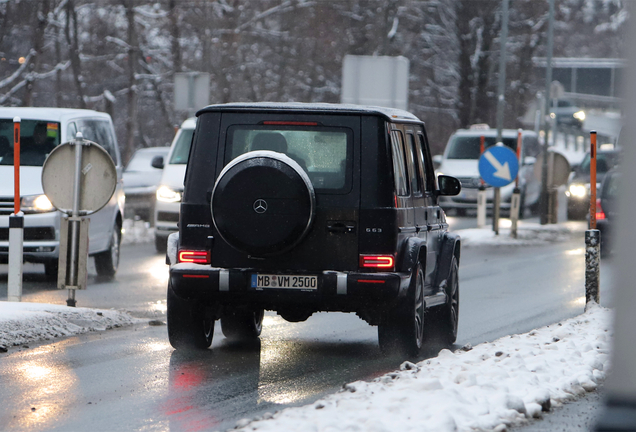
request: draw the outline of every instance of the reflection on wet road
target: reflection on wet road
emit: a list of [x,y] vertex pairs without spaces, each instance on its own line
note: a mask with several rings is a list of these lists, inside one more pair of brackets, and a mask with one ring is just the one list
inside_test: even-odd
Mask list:
[[[352,314],[320,313],[301,323],[288,323],[274,313],[267,312],[261,342],[246,346],[228,344],[217,324],[212,349],[193,353],[176,352],[169,346],[165,327],[143,325],[36,344],[27,349],[15,348],[0,356],[0,429],[8,431],[81,431],[90,430],[197,431],[226,430],[242,419],[255,417],[291,406],[309,403],[337,390],[345,383],[374,377],[398,367],[403,359],[381,357],[377,343],[377,330]],[[582,311],[584,257],[578,239],[569,242],[529,247],[487,247],[465,248],[460,268],[461,303],[458,345],[478,343],[552,323]],[[127,308],[140,317],[163,317],[165,312],[165,270],[162,256],[153,254],[149,245],[138,245],[124,250],[126,258],[115,282],[99,282],[94,274],[88,290],[77,294],[81,306]],[[56,290],[46,283],[42,271],[36,267],[26,285],[25,299],[64,304],[67,292]],[[607,290],[611,264],[609,260],[601,270],[603,304],[609,297]],[[0,299],[6,298],[6,275],[0,267]],[[419,358],[437,355],[434,349]]]

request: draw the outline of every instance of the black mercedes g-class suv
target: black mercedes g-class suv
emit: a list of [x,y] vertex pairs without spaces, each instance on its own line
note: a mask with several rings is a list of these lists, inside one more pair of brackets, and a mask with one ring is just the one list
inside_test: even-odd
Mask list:
[[304,321],[316,311],[353,312],[378,329],[380,349],[386,352],[397,348],[410,355],[416,355],[424,342],[434,339],[449,345],[456,341],[459,303],[458,278],[461,239],[448,231],[444,212],[438,205],[438,196],[458,194],[461,186],[456,178],[440,175],[437,186],[423,122],[408,112],[386,108],[346,105],[283,103],[236,103],[208,106],[197,113],[198,118],[185,177],[178,232],[169,236],[167,261],[171,268],[167,296],[167,321],[170,344],[176,348],[208,348],[211,344],[215,320],[220,319],[224,336],[234,339],[254,339],[261,333],[264,310],[273,310],[290,322]]

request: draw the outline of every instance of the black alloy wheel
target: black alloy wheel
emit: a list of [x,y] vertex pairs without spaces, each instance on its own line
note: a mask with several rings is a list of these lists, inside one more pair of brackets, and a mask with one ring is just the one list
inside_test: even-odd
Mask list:
[[386,354],[389,354],[396,350],[409,356],[414,357],[419,354],[424,342],[425,323],[424,280],[424,273],[422,264],[418,263],[416,268],[413,274],[411,283],[406,297],[391,315],[388,321],[378,326],[378,338],[381,351]]
[[252,340],[258,338],[262,331],[262,326],[264,315],[264,309],[259,309],[255,311],[243,311],[235,310],[227,312],[221,319],[221,328],[225,337],[231,340]]
[[459,294],[458,265],[456,257],[453,256],[449,275],[446,287],[447,301],[445,305],[432,308],[427,310],[426,329],[426,343],[439,344],[443,346],[451,346],[457,339],[459,311]]
[[180,298],[174,292],[169,281],[167,293],[167,323],[169,342],[175,349],[192,350],[201,350],[206,349],[210,346],[212,342],[215,324],[215,320],[211,308],[207,307],[201,302],[194,300]]
[[121,226],[116,222],[114,226],[110,241],[108,250],[94,255],[96,271],[99,276],[107,278],[113,278],[117,271],[119,264],[120,256],[121,234]]

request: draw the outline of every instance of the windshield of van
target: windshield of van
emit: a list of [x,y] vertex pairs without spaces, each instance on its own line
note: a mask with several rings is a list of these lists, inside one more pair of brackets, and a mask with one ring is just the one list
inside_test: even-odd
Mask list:
[[189,155],[192,138],[194,133],[194,129],[180,129],[180,131],[176,141],[174,144],[174,150],[171,156],[169,163],[172,164],[187,164]]
[[248,152],[258,150],[269,150],[285,154],[298,163],[308,175],[316,189],[324,189],[335,191],[345,189],[348,169],[347,158],[351,151],[352,136],[350,129],[340,128],[310,127],[302,128],[295,127],[287,129],[255,126],[233,126],[229,130],[225,162],[226,164],[236,157]]
[[[60,124],[56,122],[51,122],[35,120],[22,120],[20,127],[20,166],[42,166],[47,156],[56,146],[60,144]],[[0,165],[13,165],[13,157],[14,153],[13,144],[13,139],[14,127],[12,119],[0,119]]]
[[[481,156],[480,147],[480,136],[455,136],[450,140],[447,156],[448,159],[470,159],[477,160]],[[516,152],[516,138],[503,138],[503,144]],[[485,148],[495,145],[496,137],[485,137]]]

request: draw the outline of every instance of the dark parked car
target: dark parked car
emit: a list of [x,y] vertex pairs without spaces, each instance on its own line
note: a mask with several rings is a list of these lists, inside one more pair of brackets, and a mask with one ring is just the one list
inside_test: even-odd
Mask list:
[[162,170],[156,168],[151,165],[152,160],[157,156],[166,158],[170,148],[168,147],[151,147],[137,150],[134,154],[123,173],[123,181],[124,191],[126,195],[126,217],[131,218],[137,215],[142,219],[148,221],[152,221],[156,197],[156,191],[162,175]]
[[[574,170],[566,191],[567,203],[567,215],[568,219],[579,219],[584,220],[589,213],[590,203],[590,155],[588,151],[580,165]],[[607,172],[618,164],[621,154],[617,148],[610,150],[597,150],[597,190],[600,190],[600,186],[604,176]]]
[[437,186],[423,122],[408,112],[385,108],[324,104],[261,104],[212,105],[199,112],[184,184],[179,231],[168,238],[169,283],[167,297],[168,336],[173,348],[207,348],[211,344],[215,320],[220,319],[223,333],[228,338],[243,340],[257,338],[261,333],[264,310],[273,310],[290,322],[304,321],[317,311],[353,312],[373,326],[377,324],[380,347],[385,352],[397,349],[415,356],[425,341],[438,340],[448,345],[456,341],[459,306],[458,270],[460,258],[460,237],[449,232],[444,212],[438,205],[438,196],[458,194],[461,187],[457,179],[441,175]]
[[604,177],[597,202],[596,216],[597,222],[597,227],[601,232],[601,255],[606,256],[610,254],[615,246],[612,240],[613,226],[616,226],[618,215],[618,207],[619,191],[621,180],[621,174],[617,169],[613,169]]

